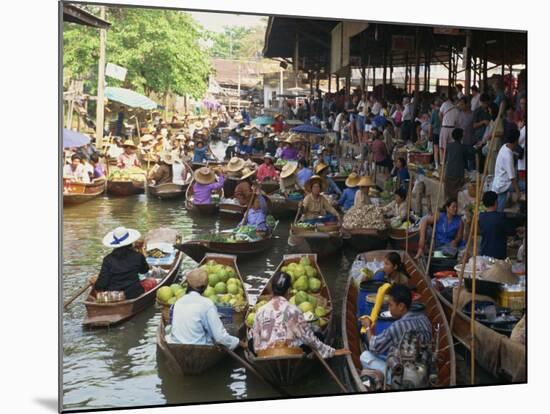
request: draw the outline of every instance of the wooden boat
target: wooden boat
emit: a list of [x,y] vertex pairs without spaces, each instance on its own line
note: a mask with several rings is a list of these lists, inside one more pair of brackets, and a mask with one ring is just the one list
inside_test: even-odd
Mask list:
[[[406,246],[406,241],[407,229],[395,229],[390,227],[389,231],[389,235],[390,243],[393,248],[397,250],[405,250]],[[408,233],[408,252],[415,255],[418,249],[418,244],[420,237],[420,229],[410,230]]]
[[[162,317],[157,333],[157,348],[167,359],[172,370],[176,373],[187,375],[198,375],[211,368],[224,359],[228,355],[225,351],[214,345],[195,345],[173,344],[167,342],[165,336],[165,324],[168,322]],[[233,319],[221,318],[225,328],[229,334],[236,336],[242,339],[244,334],[244,322],[247,309],[237,312],[233,312]],[[213,260],[220,264],[233,267],[237,277],[244,287],[244,283],[236,263],[236,257],[231,255],[207,254],[198,266],[201,266],[210,260]],[[245,289],[245,293],[246,302],[249,303],[249,299]]]
[[297,226],[300,220],[301,215],[297,215],[293,224],[291,224],[290,233],[288,240],[288,244],[292,251],[296,252],[317,254],[320,258],[328,256],[341,249],[343,243],[343,239],[341,229],[337,224],[318,224],[314,227],[310,229],[302,228]]
[[278,190],[279,190],[280,187],[279,182],[271,180],[266,180],[261,183],[261,189],[264,193],[269,194],[273,193]]
[[241,206],[240,204],[236,204],[222,201],[219,205],[219,210],[220,214],[227,218],[232,218],[241,220],[247,207],[245,206]]
[[222,166],[226,165],[226,162],[224,161],[209,161],[205,163],[197,163],[193,162],[191,165],[193,171],[203,167],[211,167]]
[[153,185],[148,185],[148,194],[155,197],[162,199],[171,199],[181,197],[185,195],[189,183],[183,185],[172,183],[163,183],[165,184]]
[[[193,186],[195,181],[193,179],[188,186],[185,195],[186,199],[185,204],[186,209],[191,213],[198,214],[204,216],[211,216],[217,213],[219,208],[219,202],[214,202],[207,204],[202,204],[198,205],[193,203]],[[222,199],[224,195],[223,188],[214,191],[214,193],[219,194],[219,199]]]
[[277,194],[266,195],[267,200],[268,208],[271,215],[278,219],[283,218],[294,217],[298,211],[300,200],[291,200],[281,195]]
[[[257,352],[258,355],[254,355],[251,351],[245,349],[245,357],[260,373],[272,383],[278,385],[286,385],[294,383],[310,371],[319,361],[314,357],[308,357],[301,348],[278,347],[267,350]],[[317,256],[313,254],[294,254],[290,255],[285,255],[274,273],[275,276],[280,272],[282,267],[294,263],[298,263],[303,256],[308,257],[312,266],[316,269],[318,277],[322,283],[322,287],[319,295],[331,311],[327,316],[328,320],[326,325],[320,329],[320,333],[325,337],[324,343],[330,343],[330,336],[333,320],[332,299],[324,277],[317,262]],[[257,300],[268,300],[272,297],[271,284],[271,278],[260,294]]]
[[93,182],[89,183],[69,182],[64,180],[63,205],[71,205],[83,203],[99,196],[105,191],[105,184],[106,180],[103,178],[96,178]]
[[144,193],[144,182],[135,180],[123,181],[107,180],[107,194],[115,196],[127,196]]
[[96,298],[97,292],[92,288],[87,298],[84,303],[87,313],[82,325],[89,327],[109,327],[124,322],[154,303],[157,291],[160,287],[172,284],[176,277],[184,256],[180,252],[176,252],[173,262],[169,265],[159,266],[168,272],[163,277],[158,283],[156,287],[136,298],[119,302],[103,303],[97,303]]
[[273,243],[272,234],[271,232],[268,237],[256,241],[248,242],[237,242],[233,243],[217,241],[195,240],[188,241],[177,245],[176,248],[180,250],[197,262],[200,262],[207,253],[212,253],[231,254],[235,255],[240,259],[247,259],[271,248]]
[[363,252],[374,250],[386,249],[387,245],[388,235],[388,230],[364,229],[343,229],[343,235],[344,241],[358,251]]
[[[436,387],[446,387],[456,385],[456,372],[454,347],[451,332],[442,307],[437,298],[437,294],[430,281],[425,274],[413,260],[410,255],[404,252],[400,252],[402,259],[411,278],[408,284],[416,287],[416,291],[420,296],[419,302],[425,306],[425,313],[431,322],[434,331],[439,324],[439,349],[437,361],[438,378],[436,383]],[[351,350],[351,355],[346,356],[346,361],[351,378],[351,382],[356,392],[368,392],[360,377],[361,370],[360,355],[363,350],[358,323],[358,301],[359,289],[354,280],[351,276],[348,281],[343,303],[342,316],[342,331],[343,347]],[[389,251],[383,250],[360,254],[363,260],[370,261],[376,260],[381,261]]]

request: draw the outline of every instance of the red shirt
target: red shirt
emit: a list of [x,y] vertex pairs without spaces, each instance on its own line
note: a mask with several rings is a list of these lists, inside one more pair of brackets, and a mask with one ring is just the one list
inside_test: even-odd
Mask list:
[[273,180],[277,180],[278,178],[278,172],[275,168],[273,164],[268,165],[264,163],[260,165],[258,169],[257,174],[258,181],[262,182],[267,178],[272,178]]
[[385,144],[382,140],[378,139],[376,139],[371,145],[371,150],[373,153],[373,158],[375,162],[379,162],[384,161],[387,157],[387,149]]
[[272,125],[274,133],[279,133],[283,131],[283,122],[282,120],[278,120]]

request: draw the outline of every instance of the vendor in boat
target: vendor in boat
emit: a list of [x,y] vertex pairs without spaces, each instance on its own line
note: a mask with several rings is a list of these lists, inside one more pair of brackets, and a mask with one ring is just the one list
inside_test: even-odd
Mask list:
[[175,137],[171,152],[176,158],[183,159],[185,156],[185,144],[187,140],[185,136],[182,134],[180,134]]
[[327,182],[327,195],[334,195],[338,197],[342,196],[342,192],[332,178],[328,176],[329,170],[329,165],[321,162],[316,165],[315,170],[315,174],[320,176],[324,178]]
[[383,268],[376,272],[373,277],[373,280],[378,281],[383,281],[388,282],[392,284],[400,284],[407,285],[409,281],[410,276],[405,267],[400,255],[396,252],[391,252],[385,255]]
[[396,178],[397,183],[397,187],[406,188],[408,181],[410,177],[405,158],[401,157],[394,162],[394,166],[391,172],[391,176]]
[[168,343],[196,345],[213,345],[217,343],[221,344],[232,350],[240,345],[245,349],[247,345],[245,341],[241,341],[227,332],[221,320],[216,306],[209,298],[202,296],[208,285],[208,273],[202,269],[194,269],[187,274],[186,278],[188,287],[185,295],[176,301],[172,309],[171,332],[165,336]]
[[[446,250],[454,254],[463,242],[463,223],[461,218],[457,213],[457,200],[454,198],[450,198],[445,203],[435,227],[435,231],[434,248]],[[431,231],[428,230],[428,226],[434,226],[434,215],[430,214],[422,219],[420,226],[420,235],[417,255],[415,256],[416,260],[425,254],[426,240],[430,241],[431,235]]]
[[297,184],[302,188],[304,188],[307,181],[314,175],[312,169],[308,168],[308,164],[306,160],[301,158],[298,162],[298,170],[296,178]]
[[369,191],[371,187],[375,187],[375,183],[370,176],[364,176],[360,178],[358,183],[359,191],[356,192],[355,197],[354,203],[353,207],[360,207],[371,204],[369,195]]
[[204,142],[202,140],[198,140],[196,143],[196,147],[194,149],[193,163],[205,163],[209,159],[207,154],[208,150],[205,146]]
[[90,183],[90,178],[84,166],[81,162],[81,156],[77,154],[73,154],[71,157],[71,163],[64,166],[63,171],[63,178],[72,181],[86,183]]
[[168,152],[165,152],[160,155],[160,159],[158,163],[149,173],[149,185],[157,185],[169,183],[172,183],[173,179],[173,173],[172,166],[174,162],[174,158],[172,154]]
[[106,235],[103,239],[103,246],[114,249],[103,260],[99,276],[93,276],[88,279],[96,291],[123,291],[126,300],[133,299],[140,296],[146,291],[153,289],[157,284],[156,279],[152,278],[146,278],[140,282],[140,275],[146,275],[149,271],[149,266],[144,255],[136,250],[132,245],[141,238],[139,231],[122,227],[118,227]]
[[307,195],[301,203],[303,211],[302,221],[311,223],[322,222],[327,222],[336,220],[340,223],[341,219],[339,214],[326,197],[320,193],[328,187],[325,179],[316,175],[310,178],[306,184],[305,188]]
[[407,220],[407,205],[406,201],[407,193],[406,189],[402,188],[398,188],[394,193],[394,200],[382,208],[382,211],[385,216],[392,219],[400,219],[402,223]]
[[95,153],[90,156],[90,161],[93,167],[93,179],[101,178],[105,177],[105,170],[99,159],[99,154]]
[[253,352],[261,355],[262,351],[274,348],[302,348],[305,352],[310,351],[306,347],[316,349],[324,359],[342,355],[349,355],[349,351],[345,349],[335,349],[323,343],[320,339],[321,335],[314,332],[298,307],[290,303],[285,297],[291,286],[291,277],[287,274],[282,272],[273,277],[271,287],[273,298],[256,312],[253,328],[249,332],[253,347]]
[[269,231],[266,220],[267,214],[268,209],[267,204],[263,196],[261,194],[259,187],[254,189],[254,200],[246,216],[246,219],[241,222],[241,225],[247,225],[256,227],[256,233],[261,237],[265,237]]
[[264,134],[261,132],[259,132],[255,134],[254,139],[252,146],[253,153],[256,154],[263,154],[265,151],[264,138]]
[[253,177],[257,172],[248,168],[244,168],[240,179],[240,183],[236,187],[234,193],[234,197],[238,202],[242,206],[247,206],[253,193],[252,188],[253,181]]
[[141,137],[140,141],[139,150],[142,159],[148,156],[152,155],[152,154],[154,150],[154,143],[153,145],[154,138],[151,134],[146,134]]
[[117,167],[121,169],[129,168],[134,167],[140,167],[141,165],[136,153],[137,147],[132,140],[126,140],[123,145],[124,151],[117,159]]
[[124,152],[124,148],[122,146],[122,139],[117,136],[113,138],[113,142],[107,146],[109,147],[108,148],[106,152],[108,158],[114,159],[118,159],[119,156]]
[[236,179],[240,179],[242,170],[245,166],[245,163],[243,159],[236,157],[232,157],[227,164],[225,168],[226,173],[228,178]]
[[344,212],[350,209],[354,204],[356,194],[359,189],[358,185],[360,180],[360,178],[357,173],[353,172],[347,177],[345,182],[346,188],[343,192],[338,202],[338,204]]
[[[365,317],[360,318],[361,323],[366,330],[366,334],[368,342],[368,350],[363,352],[360,357],[362,368],[381,371],[383,375],[386,371],[386,361],[380,357],[386,354],[392,349],[399,346],[401,339],[408,331],[415,330],[420,336],[422,343],[431,345],[432,337],[432,328],[431,323],[424,313],[418,312],[411,312],[412,296],[411,290],[405,285],[401,284],[395,284],[388,290],[387,294],[389,297],[388,305],[392,318],[397,319],[392,324],[379,335],[374,334],[374,329],[369,318]],[[390,383],[390,378],[386,378],[386,383]]]
[[515,235],[515,230],[509,221],[506,217],[505,213],[497,211],[497,204],[498,195],[492,191],[488,191],[483,194],[482,202],[487,211],[479,213],[479,230],[481,234],[481,238],[480,255],[487,256],[503,260],[507,258],[507,237]]
[[[195,182],[193,186],[193,204],[198,205],[207,204],[211,204],[211,200],[212,192],[221,188],[223,188],[224,182],[224,176],[220,169],[211,169],[208,167],[204,167],[197,169],[194,173]],[[218,178],[216,177],[215,170],[220,173]]]
[[267,152],[264,156],[264,163],[259,166],[257,173],[257,178],[260,183],[264,181],[269,180],[277,181],[279,177],[279,173],[276,169],[273,163],[273,157]]
[[289,163],[284,165],[281,171],[279,183],[280,185],[281,192],[287,196],[292,192],[297,192],[302,191],[298,185],[296,179],[297,164],[293,163]]
[[274,133],[270,133],[268,137],[267,143],[266,146],[266,152],[271,154],[273,155],[276,153],[277,149],[277,143],[275,142],[275,138],[278,136]]
[[290,161],[297,161],[298,157],[298,151],[297,149],[293,147],[293,144],[290,138],[285,141],[284,142],[284,146],[282,151],[281,152],[281,157],[283,160]]

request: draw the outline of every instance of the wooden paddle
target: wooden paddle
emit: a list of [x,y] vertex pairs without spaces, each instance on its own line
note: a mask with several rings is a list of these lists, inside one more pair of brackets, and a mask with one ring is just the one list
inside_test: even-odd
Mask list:
[[238,355],[232,350],[221,344],[216,344],[218,347],[227,353],[234,359],[255,375],[259,379],[267,385],[274,389],[280,394],[285,397],[291,397],[291,395],[285,391],[285,390],[271,382],[262,375],[250,364],[246,360],[242,358]]
[[343,384],[328,364],[316,349],[311,348],[314,354],[321,363],[332,378],[337,384],[344,394],[345,393],[349,393],[349,391]]
[[253,192],[252,196],[250,198],[249,202],[245,211],[243,215],[243,218],[241,222],[243,225],[245,224],[247,219],[248,213],[251,207],[256,196],[257,195]]
[[64,309],[66,310],[69,305],[77,298],[89,289],[93,284],[94,283],[88,282],[87,284],[83,286],[80,290],[79,289],[75,295],[74,295],[68,300],[64,303]]
[[411,176],[409,179],[409,183],[407,193],[407,216],[406,220],[408,224],[407,225],[406,231],[405,248],[405,252],[408,252],[409,240],[409,236],[410,218],[410,213],[412,194],[411,195],[412,189],[412,182],[413,180]]

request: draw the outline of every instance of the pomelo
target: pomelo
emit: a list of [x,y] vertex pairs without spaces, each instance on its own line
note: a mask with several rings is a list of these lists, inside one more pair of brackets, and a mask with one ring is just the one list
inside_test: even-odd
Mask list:
[[299,291],[306,291],[308,288],[308,279],[306,276],[302,276],[296,281],[293,287]]
[[318,293],[321,289],[321,282],[319,279],[315,278],[310,278],[308,281],[308,287],[310,291],[314,293]]
[[246,319],[246,323],[247,327],[252,328],[254,324],[256,313],[254,312],[250,312],[252,313],[249,313]]
[[176,295],[176,292],[179,290],[183,289],[181,285],[177,283],[175,283],[170,286],[170,290],[171,289],[173,295]]
[[208,296],[208,300],[209,299],[215,304],[219,303],[219,299],[217,295],[213,294],[215,295]]
[[220,282],[220,279],[218,274],[216,273],[209,273],[208,276],[208,284],[213,287],[218,283]]
[[315,309],[315,315],[321,318],[327,315],[327,312],[325,308],[321,306],[317,306]]
[[216,293],[219,294],[223,294],[227,293],[227,288],[225,283],[223,282],[217,282],[214,288]]
[[176,302],[178,298],[174,296],[170,298],[167,302],[170,306],[171,305],[175,304],[175,302]]
[[239,289],[237,285],[232,283],[227,285],[227,289],[228,293],[233,294],[231,295],[236,295],[239,293]]
[[313,311],[313,306],[308,302],[303,302],[298,306],[300,310],[304,313]]
[[308,256],[302,256],[300,260],[300,264],[304,266],[309,265],[310,265],[310,260]]
[[308,295],[308,299],[307,301],[312,305],[314,309],[317,305],[318,301],[316,297],[312,295]]
[[300,291],[295,295],[295,299],[296,305],[299,305],[304,302],[308,301],[308,297],[307,293],[303,292],[304,291]]
[[306,275],[309,277],[314,277],[318,274],[317,273],[316,269],[311,266],[305,266]]
[[167,286],[163,286],[157,290],[157,298],[162,302],[168,302],[168,301],[173,295],[171,288]]

